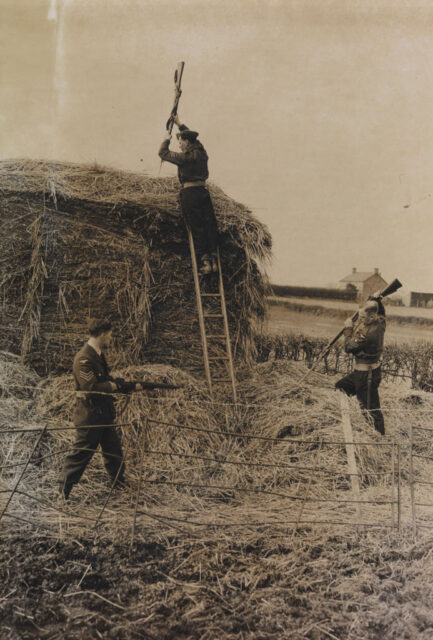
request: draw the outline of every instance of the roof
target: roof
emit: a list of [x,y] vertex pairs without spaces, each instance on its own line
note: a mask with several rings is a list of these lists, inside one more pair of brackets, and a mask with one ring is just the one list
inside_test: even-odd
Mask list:
[[340,280],[340,282],[364,282],[374,275],[379,275],[381,278],[380,274],[375,274],[375,272],[360,272],[356,271],[356,272],[350,274]]

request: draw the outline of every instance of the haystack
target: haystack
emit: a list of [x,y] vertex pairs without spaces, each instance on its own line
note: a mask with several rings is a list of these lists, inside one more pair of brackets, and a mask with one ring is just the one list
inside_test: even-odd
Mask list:
[[[391,526],[397,516],[389,503],[397,489],[391,478],[393,438],[407,443],[409,424],[422,425],[431,413],[430,395],[418,406],[408,405],[404,396],[387,389],[383,402],[389,436],[384,440],[365,422],[355,398],[349,404],[359,472],[362,504],[362,520],[356,513],[347,466],[338,397],[328,376],[314,372],[293,391],[293,387],[306,371],[302,364],[274,362],[256,365],[238,388],[240,404],[227,404],[220,400],[210,401],[203,381],[167,365],[146,365],[118,371],[125,377],[163,378],[183,386],[171,392],[156,391],[118,398],[117,421],[121,433],[130,489],[111,496],[100,452],[94,456],[81,481],[73,490],[73,509],[60,524],[74,534],[85,538],[92,535],[91,520],[103,511],[99,531],[102,536],[124,539],[131,534],[135,497],[141,485],[138,528],[144,536],[156,527],[168,534],[180,521],[191,533],[214,527],[237,528],[240,536],[254,536],[258,526],[285,527],[292,531],[298,521],[349,525],[355,522]],[[45,528],[53,532],[59,525],[59,508],[56,489],[65,454],[71,449],[76,431],[70,421],[75,399],[70,374],[42,381],[32,386],[29,372],[16,360],[0,355],[0,363],[9,372],[1,381],[4,397],[0,399],[0,508],[14,488],[43,426],[48,428],[22,478],[16,495],[8,508],[7,524],[18,518],[37,529]],[[410,518],[407,480],[409,468],[408,450],[402,446],[401,480],[404,497],[403,518]],[[429,460],[416,460],[417,478],[431,481]],[[416,448],[428,456],[433,456],[432,445],[425,437]],[[419,486],[416,493],[426,504],[432,500]],[[431,512],[419,515],[431,523]],[[13,396],[20,389],[20,399]],[[102,507],[109,498],[108,508]]]
[[[0,348],[23,356],[41,374],[70,371],[72,355],[82,343],[88,316],[110,316],[116,323],[115,365],[120,366],[150,362],[166,363],[198,373],[202,371],[202,359],[188,240],[177,199],[178,185],[175,178],[155,178],[93,166],[24,160],[0,162],[1,236],[0,288],[2,310]],[[247,361],[253,350],[252,335],[264,314],[267,283],[262,264],[270,256],[271,240],[269,232],[246,207],[229,198],[218,187],[210,186],[221,235],[221,251],[230,327],[235,356],[240,361]]]

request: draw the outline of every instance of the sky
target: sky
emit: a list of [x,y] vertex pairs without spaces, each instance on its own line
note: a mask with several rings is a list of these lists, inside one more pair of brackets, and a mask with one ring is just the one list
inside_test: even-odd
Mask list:
[[406,290],[433,291],[433,4],[426,0],[165,0],[0,0],[0,77],[1,81],[0,158],[35,158],[88,162],[155,175],[175,175],[175,168],[165,162],[161,170],[157,154],[173,99],[173,73],[179,60],[186,61],[179,113],[181,120],[198,131],[209,155],[210,178],[232,197],[248,205],[273,235],[274,257],[268,271],[273,283],[322,286],[333,284],[357,267],[359,271],[372,271],[377,266],[387,282],[398,276]]

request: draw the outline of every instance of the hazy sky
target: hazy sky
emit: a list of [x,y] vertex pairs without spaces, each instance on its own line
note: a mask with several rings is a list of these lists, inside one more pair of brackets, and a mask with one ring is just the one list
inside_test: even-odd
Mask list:
[[[277,283],[326,285],[347,275],[353,266],[365,272],[378,266],[386,280],[399,277],[407,289],[433,291],[433,4],[428,0],[299,0],[0,0],[0,32],[1,122],[0,158],[25,157],[91,162],[158,175],[160,162],[157,153],[173,98],[173,72],[179,60],[186,61],[179,117],[198,130],[210,156],[211,178],[230,195],[250,206],[269,227],[274,238],[274,259],[269,275]],[[161,175],[172,175],[176,170],[165,163]]]

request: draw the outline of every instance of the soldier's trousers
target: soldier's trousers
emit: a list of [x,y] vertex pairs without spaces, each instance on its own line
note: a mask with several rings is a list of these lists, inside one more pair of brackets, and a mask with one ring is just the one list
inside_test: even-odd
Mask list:
[[192,233],[197,254],[203,259],[209,259],[217,253],[218,237],[218,231],[216,219],[212,202],[208,190],[202,186],[197,187],[188,187],[181,190],[179,196],[182,212],[186,223]]
[[[380,408],[380,402],[378,388],[381,381],[381,370],[380,367],[371,371],[370,394],[368,388],[368,371],[354,371],[341,379],[335,384],[335,388],[344,392],[350,396],[356,395],[360,405],[366,417],[371,416],[374,422],[374,426],[377,431],[383,435],[385,434],[384,420],[382,412]],[[370,406],[368,407],[368,400],[370,400]]]
[[60,481],[62,486],[68,491],[74,484],[78,483],[93,455],[99,446],[101,446],[105,467],[112,481],[116,479],[122,482],[124,473],[124,466],[121,441],[114,425],[111,427],[86,427],[88,426],[77,427],[77,433],[76,438],[72,452],[67,455],[65,459]]

